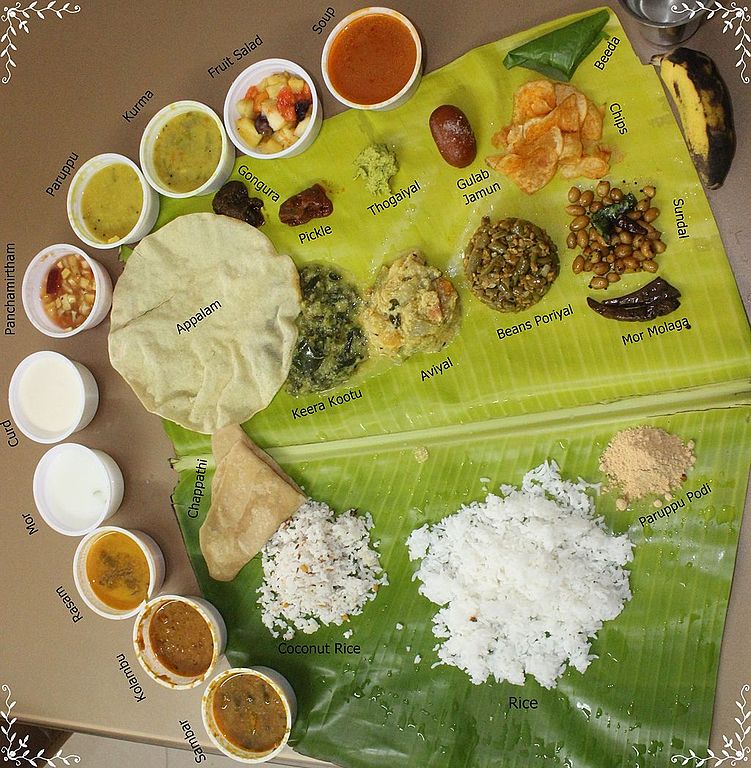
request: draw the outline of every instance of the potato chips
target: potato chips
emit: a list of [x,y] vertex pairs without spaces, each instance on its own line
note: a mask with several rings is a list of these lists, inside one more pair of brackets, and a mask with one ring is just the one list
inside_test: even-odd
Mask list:
[[512,123],[498,131],[492,138],[493,145],[506,153],[487,157],[486,161],[489,166],[507,176],[527,194],[533,194],[546,185],[558,170],[566,180],[582,176],[598,180],[609,172],[610,150],[597,143],[602,138],[603,116],[601,109],[571,85],[536,79],[523,85],[514,94]]

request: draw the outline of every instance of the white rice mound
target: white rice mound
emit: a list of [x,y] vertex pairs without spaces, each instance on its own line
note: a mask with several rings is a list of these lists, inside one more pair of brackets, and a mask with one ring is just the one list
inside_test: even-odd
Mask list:
[[546,688],[553,688],[568,665],[583,673],[595,657],[589,653],[591,640],[606,621],[617,617],[631,596],[628,573],[623,567],[632,560],[632,544],[626,535],[614,536],[597,515],[588,488],[598,488],[580,479],[575,483],[561,479],[556,462],[546,462],[526,473],[519,488],[503,485],[500,495],[489,494],[484,502],[472,502],[432,526],[424,525],[406,539],[410,560],[422,560],[414,578],[420,580],[419,593],[441,607],[433,618],[433,633],[439,641],[435,648],[441,663],[455,666],[466,672],[475,685],[490,678],[522,686],[528,673]]
[[381,569],[378,553],[369,546],[373,521],[371,515],[357,516],[352,509],[337,516],[325,503],[309,500],[299,508],[293,517],[283,523],[262,550],[263,582],[258,590],[263,622],[275,638],[281,636],[286,640],[292,639],[297,629],[309,635],[319,629],[321,625],[340,625],[350,617],[360,613],[367,601],[375,599],[379,586],[388,584],[387,574]]

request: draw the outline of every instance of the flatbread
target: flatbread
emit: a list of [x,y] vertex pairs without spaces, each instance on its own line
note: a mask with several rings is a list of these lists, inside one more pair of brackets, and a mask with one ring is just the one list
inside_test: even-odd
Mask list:
[[142,241],[130,257],[113,293],[109,349],[112,365],[126,380],[146,409],[186,428],[211,435],[225,425],[244,422],[268,405],[287,377],[297,336],[295,321],[300,309],[299,278],[291,258],[277,254],[271,241],[258,230],[238,220],[209,213],[197,213],[179,217]]
[[199,533],[200,546],[211,577],[219,581],[231,581],[237,574],[261,549],[282,523],[290,517],[305,501],[305,497],[274,461],[250,441],[240,427],[231,427],[219,434],[213,446],[217,467],[212,485],[212,501],[210,509]]
[[241,442],[249,448],[257,457],[263,461],[294,489],[300,490],[296,483],[289,477],[275,460],[252,441],[242,427],[238,425],[228,425],[212,435],[212,451],[218,472],[225,458],[235,444]]

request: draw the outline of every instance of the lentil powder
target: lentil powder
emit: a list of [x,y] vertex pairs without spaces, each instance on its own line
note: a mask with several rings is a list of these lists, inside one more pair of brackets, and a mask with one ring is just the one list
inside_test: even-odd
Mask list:
[[640,426],[620,431],[613,437],[600,458],[600,469],[621,492],[625,498],[619,499],[617,505],[619,509],[625,509],[629,500],[637,500],[650,494],[670,498],[670,492],[681,485],[686,478],[686,474],[695,462],[693,441],[684,444],[680,438],[661,429],[647,426]]

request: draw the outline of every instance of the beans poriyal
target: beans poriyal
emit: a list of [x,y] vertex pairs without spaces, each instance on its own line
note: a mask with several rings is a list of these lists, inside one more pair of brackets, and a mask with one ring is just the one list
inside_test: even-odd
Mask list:
[[483,217],[481,225],[474,233],[465,251],[464,267],[470,289],[479,299],[498,311],[515,312],[526,309],[538,302],[547,292],[559,273],[559,262],[557,249],[545,230],[526,220],[508,217],[492,224],[489,217]]

